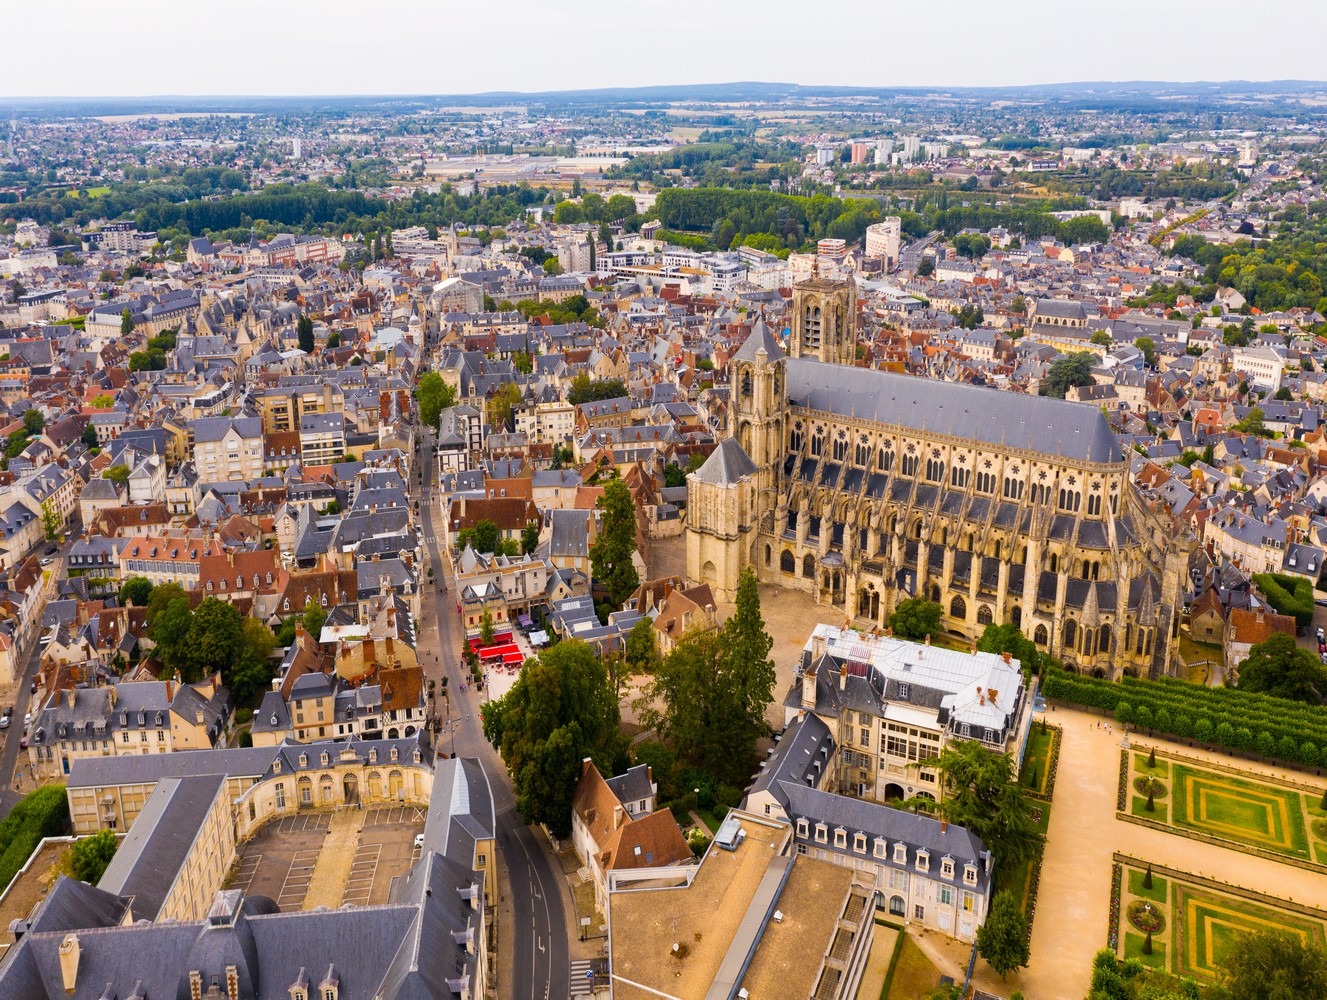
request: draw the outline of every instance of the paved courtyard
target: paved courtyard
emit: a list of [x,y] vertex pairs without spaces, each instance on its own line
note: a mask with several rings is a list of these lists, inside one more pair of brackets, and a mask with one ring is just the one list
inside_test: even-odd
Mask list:
[[325,850],[333,848],[328,839],[333,813],[323,812],[288,816],[266,826],[237,849],[238,859],[228,885],[249,894],[264,895],[274,900],[284,913],[305,909],[306,899],[315,888],[321,898],[335,897],[341,905],[377,905],[386,902],[393,878],[403,874],[419,855],[412,845],[416,834],[423,831],[425,810],[408,805],[372,808],[342,816],[363,824],[361,829],[347,831],[353,842],[353,854],[342,860],[349,863],[337,866],[337,878],[343,886],[314,884],[316,867]]

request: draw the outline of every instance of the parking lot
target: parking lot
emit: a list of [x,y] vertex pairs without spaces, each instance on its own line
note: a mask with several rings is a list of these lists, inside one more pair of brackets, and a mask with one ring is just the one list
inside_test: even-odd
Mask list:
[[[331,823],[332,813],[318,812],[286,816],[268,825],[238,849],[239,858],[227,886],[240,889],[247,895],[264,895],[274,900],[283,912],[301,910]],[[354,856],[341,896],[341,905],[378,905],[387,902],[393,880],[404,873],[419,856],[413,845],[416,834],[422,832],[426,814],[423,808],[407,805],[366,809],[362,814],[363,826],[358,835]]]

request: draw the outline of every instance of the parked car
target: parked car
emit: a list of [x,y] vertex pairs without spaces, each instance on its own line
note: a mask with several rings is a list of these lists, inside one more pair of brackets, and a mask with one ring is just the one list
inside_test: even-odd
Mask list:
[[45,555],[52,555],[58,552],[58,546],[53,544],[47,547],[45,551]]
[[33,716],[31,712],[27,712],[24,717],[24,725],[25,729],[30,726]]
[[415,850],[422,850],[424,846],[425,837],[422,832],[415,836],[413,844]]
[[0,716],[0,731],[9,728],[11,721],[11,717],[7,715],[3,716]]
[[26,736],[20,737],[19,745],[20,749],[26,749],[28,745],[28,741]]
[[6,706],[0,714],[0,716],[7,718],[12,716],[13,712],[13,706]]

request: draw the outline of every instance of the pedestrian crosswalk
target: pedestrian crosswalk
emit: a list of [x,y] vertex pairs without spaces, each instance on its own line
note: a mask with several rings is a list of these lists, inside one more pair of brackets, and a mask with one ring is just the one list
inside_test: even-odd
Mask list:
[[594,993],[595,983],[595,962],[588,960],[577,960],[570,963],[570,996],[589,996]]

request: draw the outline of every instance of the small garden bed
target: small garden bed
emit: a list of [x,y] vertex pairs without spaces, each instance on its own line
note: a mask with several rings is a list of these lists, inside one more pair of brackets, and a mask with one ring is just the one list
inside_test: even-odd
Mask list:
[[1166,923],[1165,917],[1155,905],[1147,900],[1134,900],[1127,906],[1127,913],[1130,923],[1138,930],[1145,933],[1159,934],[1164,930]]

